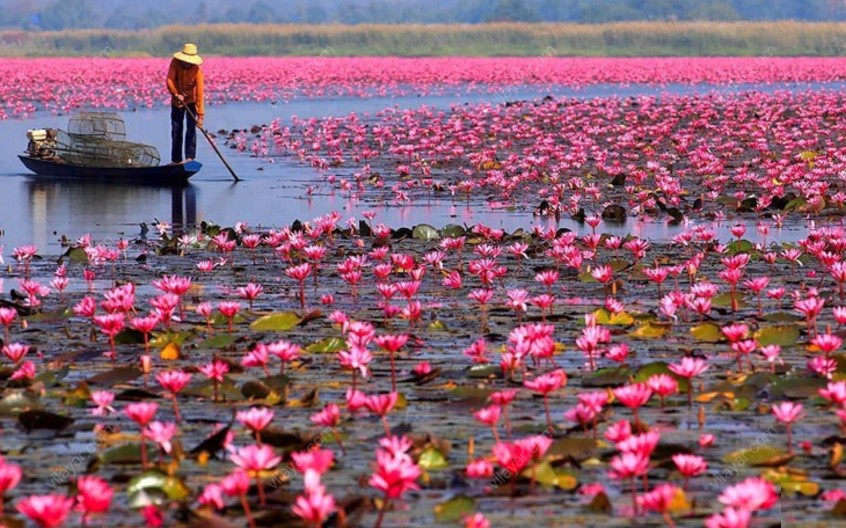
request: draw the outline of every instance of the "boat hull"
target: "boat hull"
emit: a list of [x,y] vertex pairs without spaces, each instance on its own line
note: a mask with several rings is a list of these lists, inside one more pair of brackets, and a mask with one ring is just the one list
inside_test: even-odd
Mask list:
[[109,168],[83,167],[50,161],[23,155],[19,156],[24,165],[38,176],[53,178],[86,180],[90,181],[130,183],[156,185],[169,185],[186,183],[190,177],[197,173],[202,167],[201,162],[193,161],[176,165],[165,165],[150,167],[126,168]]

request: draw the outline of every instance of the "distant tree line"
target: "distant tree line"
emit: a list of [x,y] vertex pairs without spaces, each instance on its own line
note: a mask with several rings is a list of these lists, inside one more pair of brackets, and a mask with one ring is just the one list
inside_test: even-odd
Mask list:
[[836,21],[846,20],[846,3],[842,0],[291,0],[281,3],[265,0],[246,0],[239,2],[228,0],[148,0],[141,2],[126,0],[54,0],[38,9],[30,0],[0,0],[0,26],[37,30],[53,30],[87,28],[132,29],[154,28],[171,24],[212,23],[269,23],[346,24],[453,23],[474,24],[499,21],[599,23],[640,20],[669,21],[760,21],[769,20]]

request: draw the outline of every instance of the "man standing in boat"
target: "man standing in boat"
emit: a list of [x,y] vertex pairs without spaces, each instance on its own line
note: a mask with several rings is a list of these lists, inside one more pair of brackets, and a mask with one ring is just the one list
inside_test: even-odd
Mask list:
[[190,43],[186,43],[180,52],[175,53],[170,65],[167,77],[167,88],[172,96],[171,105],[172,148],[171,159],[173,164],[183,163],[183,132],[184,134],[184,161],[192,161],[196,156],[196,126],[202,127],[204,116],[204,78],[199,66],[203,63],[203,59],[199,56],[197,45]]

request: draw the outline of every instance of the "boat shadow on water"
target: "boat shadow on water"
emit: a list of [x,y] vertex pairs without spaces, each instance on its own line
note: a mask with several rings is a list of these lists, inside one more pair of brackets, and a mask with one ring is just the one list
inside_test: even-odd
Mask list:
[[197,222],[197,204],[198,188],[186,182],[171,185],[134,183],[118,183],[95,181],[84,181],[28,175],[26,187],[33,227],[42,232],[51,226],[94,225],[104,228],[106,233],[114,234],[112,227],[132,225],[151,220],[154,215],[165,215],[167,201],[171,202],[169,218],[157,218],[169,222],[174,228],[195,226]]

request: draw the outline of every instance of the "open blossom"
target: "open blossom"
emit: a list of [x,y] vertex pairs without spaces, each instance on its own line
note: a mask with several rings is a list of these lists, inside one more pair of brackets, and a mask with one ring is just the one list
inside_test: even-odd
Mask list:
[[77,507],[87,516],[91,514],[102,513],[108,511],[110,507],[114,493],[106,480],[100,477],[89,475],[85,475],[77,478]]
[[160,446],[164,452],[170,454],[172,447],[171,439],[175,435],[177,427],[175,423],[169,422],[166,423],[155,421],[149,424],[145,430],[145,436]]
[[113,392],[104,390],[99,390],[97,391],[92,391],[91,396],[92,401],[98,408],[91,410],[91,414],[97,416],[104,416],[116,411],[111,405],[115,399],[115,395]]
[[270,470],[277,466],[282,461],[281,457],[276,455],[272,447],[265,445],[260,446],[254,445],[249,445],[238,450],[230,455],[232,462],[242,469],[249,472],[256,472]]
[[490,462],[484,459],[478,459],[466,464],[465,473],[468,478],[477,479],[483,479],[492,477],[494,472],[494,467]]
[[35,522],[42,528],[56,528],[64,524],[66,518],[74,505],[74,500],[63,495],[52,494],[54,495],[30,495],[21,500],[17,503],[16,507],[19,512]]
[[376,468],[369,481],[370,486],[384,493],[387,498],[394,499],[400,498],[408,491],[420,489],[416,482],[422,472],[407,453],[392,453],[386,450],[381,449],[376,452]]
[[755,477],[747,479],[740,483],[729,487],[725,489],[718,499],[722,504],[736,508],[750,511],[765,510],[773,507],[779,501],[779,496],[773,484],[761,478]]

